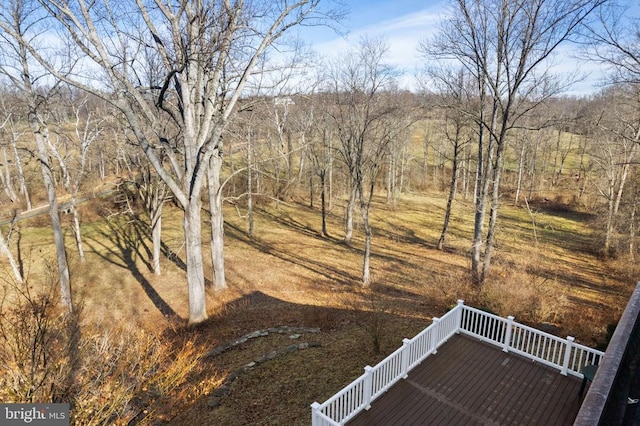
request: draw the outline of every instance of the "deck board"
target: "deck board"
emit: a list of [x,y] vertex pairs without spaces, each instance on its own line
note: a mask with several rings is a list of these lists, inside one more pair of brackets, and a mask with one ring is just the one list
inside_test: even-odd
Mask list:
[[431,356],[409,373],[408,379],[400,381],[383,395],[373,402],[370,410],[362,412],[349,422],[349,426],[368,425],[557,425],[572,425],[582,403],[578,393],[581,381],[574,377],[562,376],[559,371],[517,355],[503,352],[497,347],[467,336],[456,335],[438,349],[438,353]]

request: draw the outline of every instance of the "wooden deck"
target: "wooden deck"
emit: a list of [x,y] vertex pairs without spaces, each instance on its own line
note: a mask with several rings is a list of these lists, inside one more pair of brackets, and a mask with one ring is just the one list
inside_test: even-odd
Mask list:
[[582,399],[578,394],[582,380],[569,376],[562,376],[560,372],[517,355],[504,353],[497,347],[466,336],[457,335],[438,349],[438,353],[429,357],[420,365],[410,372],[407,380],[401,380],[385,394],[374,401],[370,410],[358,414],[349,425],[507,425],[572,425],[581,405]]

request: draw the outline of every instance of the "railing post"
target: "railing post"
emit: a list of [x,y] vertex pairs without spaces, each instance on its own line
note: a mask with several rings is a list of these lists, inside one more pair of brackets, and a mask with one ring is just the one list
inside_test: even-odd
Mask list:
[[509,351],[511,340],[512,331],[514,318],[513,316],[507,316],[507,321],[503,344],[503,347],[502,351],[508,353]]
[[433,328],[431,332],[431,347],[432,349],[431,354],[436,354],[437,352],[438,343],[439,325],[439,321],[440,321],[438,317],[433,317],[432,322],[433,320]]
[[364,367],[365,374],[365,378],[363,386],[363,393],[365,409],[368,410],[371,408],[371,399],[373,391],[372,374],[372,367],[368,365]]
[[402,378],[405,379],[408,377],[409,361],[409,343],[412,341],[406,337],[402,342],[403,343],[402,350],[402,371],[403,375]]
[[566,339],[567,343],[566,344],[563,364],[561,372],[562,375],[566,376],[568,372],[570,357],[575,339],[574,337],[570,336],[569,335]]
[[320,406],[321,405],[317,402],[315,402],[311,404],[312,414],[312,426],[319,426],[320,424],[318,417],[317,419],[317,414],[316,414]]
[[462,318],[464,306],[464,301],[460,299],[458,300],[457,301],[457,305],[456,310],[457,308],[456,317],[456,334],[459,334],[459,332],[462,326]]

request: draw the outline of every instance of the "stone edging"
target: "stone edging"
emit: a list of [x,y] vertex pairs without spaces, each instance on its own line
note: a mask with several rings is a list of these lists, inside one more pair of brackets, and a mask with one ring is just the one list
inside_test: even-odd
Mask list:
[[[308,348],[321,346],[321,342],[304,342],[297,344],[292,344],[278,350],[271,351],[252,361],[241,368],[229,374],[224,381],[222,385],[212,392],[209,396],[207,402],[208,407],[215,408],[219,406],[222,400],[229,392],[233,383],[239,378],[248,373],[260,365],[283,355]],[[300,337],[300,333],[308,332],[315,333],[321,331],[316,328],[307,328],[282,326],[253,332],[239,338],[226,345],[221,345],[216,347],[204,357],[213,357],[222,353],[253,338],[268,336],[270,333],[289,334],[291,339],[296,339]]]
[[316,333],[320,332],[320,328],[311,328],[297,327],[282,326],[259,330],[258,330],[240,337],[225,345],[219,345],[215,347],[204,356],[203,358],[214,357],[223,353],[234,347],[247,342],[248,340],[260,337],[264,337],[274,333],[281,334],[289,334],[292,339],[298,338],[300,333]]

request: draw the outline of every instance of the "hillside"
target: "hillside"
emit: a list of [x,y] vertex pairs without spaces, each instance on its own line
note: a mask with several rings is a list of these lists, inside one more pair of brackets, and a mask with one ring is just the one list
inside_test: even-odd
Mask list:
[[[67,249],[72,259],[71,277],[75,300],[83,305],[83,324],[111,330],[123,323],[133,323],[159,335],[167,345],[182,345],[187,338],[200,358],[198,363],[168,395],[142,397],[148,421],[167,419],[173,424],[309,424],[309,403],[323,401],[359,375],[366,364],[373,365],[400,345],[402,338],[413,335],[459,300],[504,315],[514,315],[518,321],[539,326],[561,336],[572,335],[585,345],[603,345],[609,325],[617,321],[634,286],[638,270],[621,260],[599,258],[590,215],[544,204],[527,209],[504,205],[494,267],[482,290],[469,285],[468,258],[473,206],[463,201],[456,203],[447,250],[435,250],[446,199],[439,193],[402,195],[395,209],[376,198],[371,216],[374,227],[372,266],[374,284],[369,292],[359,286],[362,257],[362,235],[358,228],[351,248],[343,244],[341,214],[329,216],[329,238],[320,237],[320,211],[296,203],[262,204],[256,212],[254,237],[247,236],[245,222],[230,205],[225,212],[226,262],[229,291],[208,293],[210,320],[194,329],[186,329],[187,289],[184,277],[180,212],[169,206],[164,210],[162,276],[152,275],[147,264],[148,240],[139,222],[103,217],[109,206],[109,199],[88,203],[83,210],[87,260],[79,262],[68,230]],[[11,240],[17,246],[31,284],[43,282],[54,255],[45,215],[21,222],[19,237]],[[219,354],[210,354],[214,348],[256,331],[285,326],[297,328],[319,328],[319,332],[273,332],[244,341]],[[256,359],[262,362],[240,375],[242,368]],[[380,338],[380,353],[374,352],[373,337]],[[286,351],[287,346],[305,343],[301,349]],[[0,264],[8,278],[8,266],[3,258]],[[210,280],[211,266],[204,266]],[[341,212],[342,206],[336,205],[333,212]],[[11,291],[5,279],[5,292]]]

